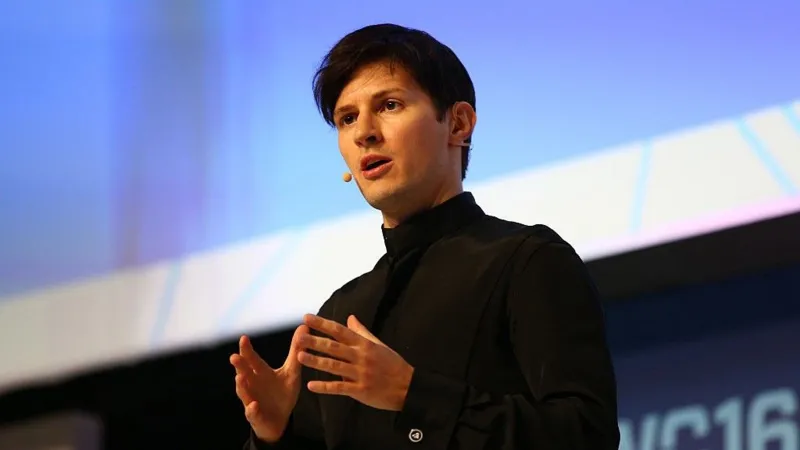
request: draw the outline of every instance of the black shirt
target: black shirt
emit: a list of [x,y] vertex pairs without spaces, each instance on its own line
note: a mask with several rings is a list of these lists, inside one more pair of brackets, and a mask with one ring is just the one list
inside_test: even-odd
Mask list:
[[320,309],[319,315],[344,324],[351,313],[415,368],[402,412],[375,410],[347,397],[317,395],[307,390],[304,383],[313,379],[334,380],[334,376],[304,367],[302,391],[286,432],[279,443],[269,446],[251,437],[246,448],[339,449],[617,449],[619,443],[615,377],[606,342],[603,313],[596,290],[578,254],[552,230],[542,225],[526,226],[485,215],[470,193],[464,193],[391,229],[382,229],[387,251],[372,270],[341,287]]

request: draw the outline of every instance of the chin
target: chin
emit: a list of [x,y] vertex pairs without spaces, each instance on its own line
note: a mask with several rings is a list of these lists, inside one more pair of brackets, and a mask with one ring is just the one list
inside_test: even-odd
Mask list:
[[385,183],[375,183],[366,189],[362,190],[362,194],[367,203],[374,208],[383,211],[396,209],[398,203],[402,201],[402,196],[404,189],[400,185]]

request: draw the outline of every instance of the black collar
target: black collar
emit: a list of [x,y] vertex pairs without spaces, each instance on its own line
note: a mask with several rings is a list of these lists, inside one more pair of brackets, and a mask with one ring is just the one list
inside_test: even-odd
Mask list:
[[387,229],[382,226],[382,231],[387,252],[387,256],[394,258],[398,257],[412,249],[427,246],[447,235],[451,234],[486,214],[476,203],[474,197],[470,192],[463,192],[433,208],[417,214],[396,227]]

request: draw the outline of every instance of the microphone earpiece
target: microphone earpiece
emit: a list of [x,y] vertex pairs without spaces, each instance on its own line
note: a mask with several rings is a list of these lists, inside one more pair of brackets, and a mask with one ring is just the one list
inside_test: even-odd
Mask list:
[[343,175],[343,181],[346,182],[350,182],[352,179],[352,174],[348,172],[345,172]]

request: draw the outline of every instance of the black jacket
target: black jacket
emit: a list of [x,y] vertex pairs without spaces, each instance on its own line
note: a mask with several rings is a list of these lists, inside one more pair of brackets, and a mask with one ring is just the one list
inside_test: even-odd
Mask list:
[[265,445],[252,436],[244,448],[337,449],[532,449],[618,449],[618,440],[615,376],[605,337],[603,311],[595,288],[578,254],[553,231],[543,225],[525,226],[485,215],[470,193],[464,193],[392,229],[383,229],[387,252],[372,270],[342,287],[322,306],[319,315],[344,324],[351,313],[415,368],[404,408],[400,413],[375,410],[347,397],[317,395],[304,388],[310,379],[333,379],[331,375],[304,368],[304,383],[299,400],[283,438],[276,445]]

